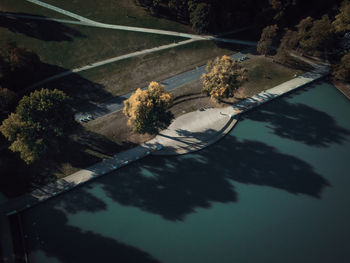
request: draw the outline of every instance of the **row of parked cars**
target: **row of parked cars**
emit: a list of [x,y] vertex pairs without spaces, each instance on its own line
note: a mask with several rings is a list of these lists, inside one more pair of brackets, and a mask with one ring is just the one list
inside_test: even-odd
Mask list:
[[94,119],[94,117],[90,114],[88,114],[88,115],[80,117],[79,120],[81,122],[87,122]]

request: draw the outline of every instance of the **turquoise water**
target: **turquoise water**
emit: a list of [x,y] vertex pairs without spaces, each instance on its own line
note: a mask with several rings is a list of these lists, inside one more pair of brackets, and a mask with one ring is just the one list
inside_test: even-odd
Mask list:
[[70,262],[131,262],[144,263],[153,262],[176,263],[244,263],[248,262],[291,263],[348,263],[350,258],[350,175],[349,171],[350,135],[350,102],[330,84],[320,82],[265,105],[244,115],[232,132],[215,145],[194,154],[175,157],[149,157],[40,205],[23,213],[23,219],[28,249],[33,263]]

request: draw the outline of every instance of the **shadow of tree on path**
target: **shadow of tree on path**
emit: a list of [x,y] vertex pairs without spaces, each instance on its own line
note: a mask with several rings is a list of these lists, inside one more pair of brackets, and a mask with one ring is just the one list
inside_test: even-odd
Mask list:
[[[86,36],[74,29],[59,22],[47,20],[37,20],[26,18],[24,16],[32,16],[34,15],[23,13],[8,13],[0,12],[0,27],[6,28],[12,32],[16,33],[20,33],[30,37],[45,41],[73,41],[76,37],[82,38]],[[39,19],[40,18],[46,18],[45,16],[33,16]]]

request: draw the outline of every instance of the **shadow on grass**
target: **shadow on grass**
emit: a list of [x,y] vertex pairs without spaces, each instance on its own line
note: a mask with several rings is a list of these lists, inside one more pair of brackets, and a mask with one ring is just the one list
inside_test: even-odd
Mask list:
[[200,93],[196,93],[198,94],[190,94],[176,97],[171,105],[171,107],[173,107],[184,102],[189,101],[195,100],[197,99],[206,98],[207,96]]
[[[283,65],[288,67],[291,68],[307,72],[310,71],[314,70],[314,68],[309,64],[301,60],[294,57],[288,56],[288,59],[286,59],[286,62],[281,65]],[[274,60],[274,62],[280,63],[279,62]]]
[[[44,19],[47,17],[39,16],[34,16],[29,14],[23,13],[8,13],[0,12],[0,27],[6,28],[12,32],[16,33],[20,33],[30,37],[45,41],[72,41],[77,37],[81,38],[86,37],[78,31],[61,23],[54,21],[46,20],[38,20],[40,19]],[[26,16],[31,16],[37,19],[37,20],[26,18]]]

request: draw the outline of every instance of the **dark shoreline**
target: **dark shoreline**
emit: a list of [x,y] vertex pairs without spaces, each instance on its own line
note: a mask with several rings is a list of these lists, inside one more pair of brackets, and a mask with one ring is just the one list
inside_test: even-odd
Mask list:
[[333,81],[330,82],[342,93],[349,99],[350,99],[350,83],[345,83],[347,82],[333,80]]

